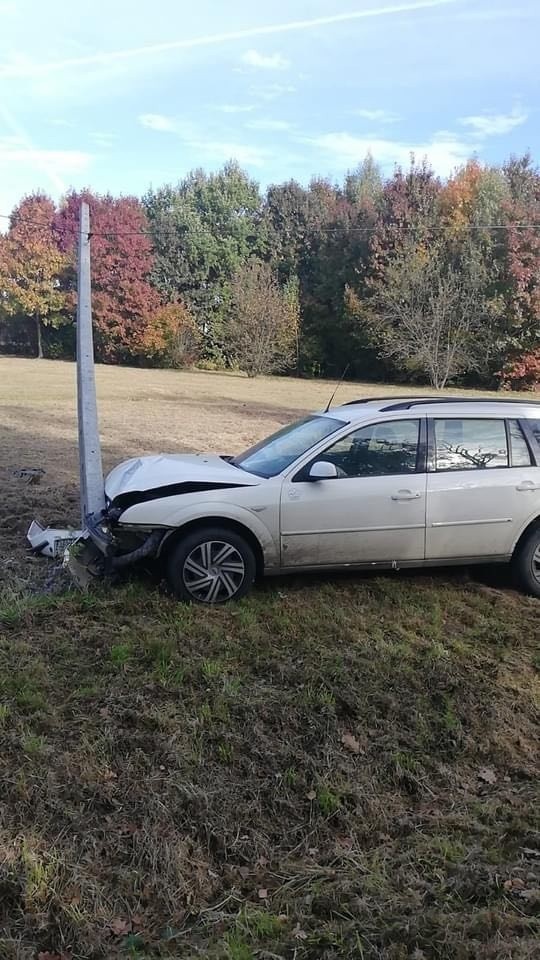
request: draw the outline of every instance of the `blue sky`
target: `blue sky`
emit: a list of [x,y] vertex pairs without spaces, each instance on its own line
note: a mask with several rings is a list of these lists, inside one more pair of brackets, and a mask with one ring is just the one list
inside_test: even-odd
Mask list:
[[370,150],[387,172],[398,162],[406,164],[412,150],[418,158],[425,156],[443,176],[474,153],[489,162],[529,149],[540,160],[540,130],[538,117],[540,0],[259,0],[258,4],[244,0],[145,0],[0,0],[0,213],[8,212],[23,193],[42,188],[57,198],[70,186],[89,186],[102,192],[142,194],[149,186],[177,180],[196,165],[213,170],[233,156],[263,185],[293,177],[305,182],[315,173],[338,180]]

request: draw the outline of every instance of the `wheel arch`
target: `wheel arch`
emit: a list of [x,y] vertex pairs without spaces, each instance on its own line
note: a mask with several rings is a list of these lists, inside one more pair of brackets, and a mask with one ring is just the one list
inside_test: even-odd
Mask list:
[[257,576],[263,576],[265,568],[263,546],[251,529],[239,521],[217,515],[215,516],[206,516],[191,520],[172,530],[164,538],[160,546],[158,558],[165,562],[180,541],[190,533],[206,527],[218,527],[233,531],[244,538],[253,550],[256,563]]
[[530,521],[521,533],[515,544],[511,555],[515,558],[518,554],[522,545],[532,531],[540,529],[540,514]]

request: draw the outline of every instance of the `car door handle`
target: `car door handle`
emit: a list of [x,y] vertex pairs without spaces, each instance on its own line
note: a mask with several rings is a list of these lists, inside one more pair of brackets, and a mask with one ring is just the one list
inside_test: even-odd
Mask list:
[[410,490],[400,490],[390,498],[394,501],[407,501],[419,499],[421,496],[421,492],[414,492]]
[[516,486],[516,490],[520,492],[532,492],[540,490],[540,484],[536,484],[532,481],[525,481],[520,484]]

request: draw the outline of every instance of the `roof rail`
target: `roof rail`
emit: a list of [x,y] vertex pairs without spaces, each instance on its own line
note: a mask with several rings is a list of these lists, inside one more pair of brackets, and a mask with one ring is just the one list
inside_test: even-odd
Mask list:
[[386,396],[384,397],[369,397],[348,401],[339,405],[342,406],[357,405],[372,402],[378,403],[387,401],[408,400],[414,400],[418,399],[418,393],[413,395]]
[[406,410],[418,405],[427,405],[459,403],[498,403],[540,406],[540,401],[512,399],[508,398],[500,399],[486,397],[482,398],[474,397],[458,397],[453,396],[444,398],[439,397],[435,398],[409,399],[380,408],[382,412]]

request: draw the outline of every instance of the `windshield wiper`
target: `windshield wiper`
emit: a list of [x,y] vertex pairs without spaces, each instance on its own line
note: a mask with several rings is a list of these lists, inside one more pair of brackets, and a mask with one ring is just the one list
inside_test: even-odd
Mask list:
[[241,465],[237,463],[235,458],[230,455],[220,455],[220,459],[226,462],[230,465],[238,469],[240,469],[244,472],[248,472]]

